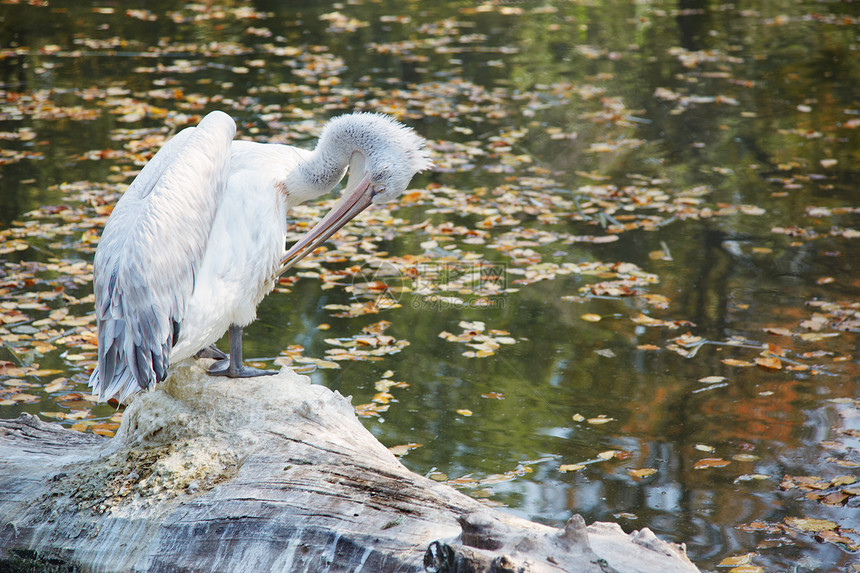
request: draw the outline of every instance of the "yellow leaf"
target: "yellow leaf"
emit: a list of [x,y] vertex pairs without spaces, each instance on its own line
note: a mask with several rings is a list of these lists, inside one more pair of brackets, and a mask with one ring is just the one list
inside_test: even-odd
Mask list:
[[53,392],[58,392],[65,389],[67,387],[66,384],[69,380],[68,378],[57,378],[45,387],[45,391],[49,394]]
[[87,409],[83,410],[75,410],[69,413],[65,414],[65,419],[72,420],[80,420],[86,418],[90,416],[90,410]]
[[614,450],[610,450],[602,452],[601,452],[596,455],[601,459],[606,460],[608,460],[614,458],[618,453],[618,451]]
[[786,517],[785,522],[792,527],[807,532],[816,532],[836,529],[838,525],[837,523],[829,520]]
[[591,322],[597,322],[601,320],[602,318],[601,316],[596,314],[590,313],[586,313],[581,316],[582,319]]
[[729,358],[725,359],[722,359],[721,362],[728,365],[733,366],[744,367],[748,367],[753,365],[750,361],[740,360]]
[[716,566],[720,567],[733,567],[747,565],[751,563],[753,557],[757,554],[753,553],[748,553],[741,555],[733,556],[725,558]]
[[754,359],[755,364],[766,369],[774,370],[778,370],[782,368],[782,363],[780,359],[776,356],[761,356]]
[[457,413],[463,416],[472,416],[473,414],[471,410],[467,409],[460,409],[456,410]]
[[390,393],[384,391],[376,393],[373,397],[371,401],[381,404],[388,404],[393,397]]
[[396,456],[401,456],[405,454],[411,450],[422,446],[421,444],[413,443],[408,444],[393,446],[388,448],[390,452]]
[[586,466],[581,464],[564,464],[559,466],[559,471],[564,473],[566,472],[577,471],[584,468]]
[[740,211],[745,214],[750,215],[763,215],[766,211],[758,206],[750,205],[740,205]]
[[724,467],[730,464],[730,461],[725,460],[721,458],[704,458],[697,461],[694,465],[694,469],[700,469],[715,468]]
[[639,479],[655,474],[657,470],[653,468],[642,468],[640,469],[628,469],[628,473],[630,473],[635,478]]

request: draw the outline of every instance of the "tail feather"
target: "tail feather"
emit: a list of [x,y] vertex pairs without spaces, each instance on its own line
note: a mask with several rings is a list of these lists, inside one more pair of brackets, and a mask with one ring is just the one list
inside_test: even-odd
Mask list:
[[[97,365],[90,376],[88,385],[92,388],[94,393],[98,395],[99,401],[106,401],[116,396],[118,401],[121,403],[134,394],[138,393],[141,389],[130,368],[121,360],[118,364],[119,368],[114,373],[112,378],[103,377],[100,369]],[[151,389],[156,385],[151,381],[149,387],[144,389]]]

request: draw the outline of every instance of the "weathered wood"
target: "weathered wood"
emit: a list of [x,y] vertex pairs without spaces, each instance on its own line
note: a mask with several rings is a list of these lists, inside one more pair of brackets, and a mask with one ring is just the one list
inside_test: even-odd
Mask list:
[[139,395],[126,410],[121,428],[112,440],[71,431],[28,415],[0,422],[0,559],[39,560],[61,571],[74,566],[79,571],[333,571],[397,572],[418,571],[469,571],[696,571],[680,547],[660,541],[648,530],[628,535],[612,524],[586,524],[576,515],[562,531],[526,521],[486,507],[451,488],[410,472],[359,423],[347,398],[285,370],[278,376],[236,380],[210,377],[192,360],[182,363],[156,391]]

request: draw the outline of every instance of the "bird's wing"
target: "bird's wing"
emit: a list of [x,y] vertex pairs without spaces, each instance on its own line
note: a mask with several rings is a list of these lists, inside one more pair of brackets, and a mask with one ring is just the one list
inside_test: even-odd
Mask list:
[[121,401],[138,390],[151,388],[166,377],[170,351],[177,338],[186,307],[194,287],[195,274],[203,257],[214,218],[223,194],[228,174],[231,142],[235,133],[235,122],[224,112],[211,112],[195,128],[187,128],[168,141],[144,167],[118,202],[105,227],[94,259],[94,287],[98,329],[98,365],[90,379],[90,384],[103,400],[119,393]]

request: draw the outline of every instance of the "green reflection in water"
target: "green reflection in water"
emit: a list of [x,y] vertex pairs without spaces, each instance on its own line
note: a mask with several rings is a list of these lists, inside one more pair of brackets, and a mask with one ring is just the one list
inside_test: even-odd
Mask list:
[[[527,246],[540,263],[628,262],[660,277],[646,292],[669,298],[669,308],[660,310],[631,297],[575,299],[596,277],[571,274],[516,287],[521,274],[505,273],[506,286],[520,290],[495,298],[489,307],[432,304],[417,294],[401,294],[399,308],[359,318],[336,318],[323,306],[356,301],[345,288],[322,290],[317,280],[302,279],[287,293],[267,297],[246,336],[246,355],[270,358],[292,343],[302,344],[309,356],[324,357],[328,338],[349,337],[382,318],[393,323],[386,333],[412,344],[380,362],[344,362],[340,370],[318,370],[311,377],[365,404],[377,393],[374,384],[388,369],[409,388],[394,388],[390,410],[365,422],[386,445],[419,443],[403,460],[414,471],[480,479],[528,467],[513,480],[465,490],[530,518],[557,525],[577,511],[592,519],[620,520],[626,529],[648,526],[666,538],[685,542],[700,567],[711,568],[723,557],[756,549],[759,538],[735,528],[755,520],[780,521],[784,515],[833,517],[837,509],[806,503],[776,487],[782,476],[833,473],[818,445],[838,419],[823,399],[856,395],[856,361],[822,362],[836,377],[727,366],[725,357],[749,360],[758,353],[725,346],[703,346],[692,359],[667,350],[671,338],[687,332],[719,342],[735,335],[759,344],[772,341],[762,327],[795,327],[812,313],[806,301],[856,300],[856,242],[830,231],[856,226],[859,101],[855,4],[786,3],[721,5],[705,2],[468,3],[439,1],[332,4],[263,2],[209,8],[175,2],[147,3],[148,14],[58,1],[45,8],[5,4],[0,34],[10,40],[0,61],[4,155],[0,170],[0,222],[10,230],[39,206],[77,205],[62,183],[126,184],[143,159],[130,153],[142,136],[193,123],[193,116],[218,107],[235,115],[245,137],[312,146],[312,126],[337,113],[358,108],[398,112],[453,159],[415,185],[468,192],[478,204],[504,213],[506,192],[519,198],[533,192],[534,212],[512,208],[516,222],[493,229],[484,245],[456,244],[512,271],[530,267],[508,251],[490,246],[511,229],[604,236],[604,226],[654,215],[660,223],[620,234],[613,244],[546,242]],[[18,265],[91,259],[79,233],[30,241],[30,249],[4,254],[2,278],[18,273]],[[466,346],[440,339],[440,331],[458,332],[464,319],[509,332],[517,341],[487,358],[465,358]],[[87,368],[68,358],[75,350],[20,354],[7,334],[27,336],[29,324],[6,326],[2,360],[31,362],[70,374],[81,391]],[[800,539],[795,547],[762,552],[758,565],[784,569],[801,555],[835,563],[841,550]],[[404,206],[392,213],[413,224],[428,220],[477,228],[481,215]],[[0,406],[0,417],[57,410],[58,395],[39,392],[50,376],[24,378],[39,402]],[[574,205],[594,199],[587,187],[606,193],[584,222],[573,208],[542,219],[542,193]],[[387,235],[376,247],[395,255],[420,254],[429,236],[421,232]],[[827,342],[790,340],[791,350],[856,354],[856,340],[848,333]],[[724,470],[694,470],[696,460],[753,452],[758,461],[735,461]],[[696,323],[670,331],[631,322],[638,314]],[[688,202],[692,211],[650,212],[641,198],[662,195],[673,205]],[[558,466],[588,460],[610,449],[626,456],[561,474]],[[78,300],[90,287],[72,277],[59,281]],[[86,315],[89,305],[51,300],[48,306]],[[729,385],[710,390],[697,381],[705,376],[725,376]],[[9,302],[29,287],[10,281],[3,294]],[[657,468],[655,477],[636,481],[627,469]],[[768,473],[770,480],[734,483],[738,475]],[[575,415],[613,418],[603,425],[573,421]],[[93,407],[94,416],[107,419],[114,409]],[[808,205],[829,209],[824,215],[808,216]],[[771,232],[773,227],[802,227],[793,234]],[[600,322],[584,321],[582,314],[601,315]],[[859,525],[837,513],[845,528]],[[150,107],[135,119],[140,101]]]

